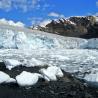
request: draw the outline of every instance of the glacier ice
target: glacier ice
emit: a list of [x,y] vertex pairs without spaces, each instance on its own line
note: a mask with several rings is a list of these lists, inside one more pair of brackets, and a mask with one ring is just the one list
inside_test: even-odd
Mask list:
[[48,34],[50,33],[46,34],[46,33],[35,30],[34,31],[32,30],[26,29],[24,28],[20,28],[16,29],[15,27],[7,26],[0,25],[0,48],[9,49],[37,49],[42,48],[46,49],[49,48],[47,49],[56,48],[65,48],[70,49],[77,48],[75,49],[80,48],[86,48],[86,46],[88,42],[87,40],[78,38],[62,37],[58,35],[52,34]]
[[16,80],[12,78],[7,74],[2,71],[0,71],[0,84],[3,83],[13,83],[11,82],[15,83],[16,81]]
[[16,80],[18,84],[18,85],[23,86],[31,86],[37,83],[39,79],[39,78],[41,75],[36,73],[32,73],[25,71],[24,70],[21,74],[16,76]]
[[93,39],[89,39],[88,42],[88,48],[93,49],[98,49],[98,38],[91,38]]
[[4,82],[6,83],[16,83],[16,80],[14,78],[10,78],[6,81]]
[[5,82],[10,79],[10,76],[7,74],[1,71],[0,72],[0,84],[4,82]]
[[57,79],[57,77],[63,77],[63,73],[59,67],[55,66],[50,66],[52,67],[47,67],[49,68],[45,69],[44,68],[40,70],[40,73],[42,73],[44,77],[47,81],[56,81]]
[[[94,75],[95,79],[94,77],[93,81],[97,81],[97,73],[98,71],[95,70],[94,69],[98,68],[98,38],[88,39],[89,40],[85,39],[77,38],[58,36],[60,35],[50,34],[48,33],[35,30],[31,30],[24,28],[17,27],[19,28],[17,28],[13,26],[3,25],[0,24],[0,60],[1,62],[7,59],[16,60],[20,62],[23,66],[30,67],[46,65],[53,66],[58,66],[65,71],[69,72],[73,74],[79,78],[85,79],[89,81],[92,76],[93,78],[93,70],[94,72],[96,71],[96,75]],[[11,68],[15,67],[17,65],[15,64],[13,65],[13,67],[11,63]]]
[[4,59],[3,61],[5,64],[6,68],[8,68],[10,70],[15,67],[21,65],[21,62],[17,61],[19,60],[11,59]]

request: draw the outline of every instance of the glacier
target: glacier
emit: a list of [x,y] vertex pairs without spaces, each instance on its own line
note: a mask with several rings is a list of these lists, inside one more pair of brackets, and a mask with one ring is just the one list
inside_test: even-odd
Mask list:
[[[36,30],[32,30],[22,27],[17,27],[6,25],[1,25],[0,23],[0,62],[3,62],[7,60],[12,60],[12,61],[16,60],[16,62],[21,62],[19,63],[23,66],[29,67],[40,66],[48,65],[49,66],[57,66],[61,68],[61,69],[74,75],[78,78],[83,79],[84,79],[87,81],[94,82],[98,83],[98,76],[97,78],[98,70],[98,38],[86,39],[77,38],[69,37],[64,37],[59,35],[53,34],[48,33]],[[10,69],[15,67],[12,62],[12,65],[10,65]],[[6,63],[6,68],[9,68],[9,67]]]

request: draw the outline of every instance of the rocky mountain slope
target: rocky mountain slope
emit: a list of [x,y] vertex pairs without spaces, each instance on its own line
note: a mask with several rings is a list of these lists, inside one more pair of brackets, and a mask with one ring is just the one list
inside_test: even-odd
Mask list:
[[49,24],[49,20],[47,24],[45,24],[45,26],[40,25],[36,28],[39,30],[44,31],[51,33],[57,34],[65,36],[75,37],[86,38],[93,38],[98,37],[98,17],[96,16],[78,16],[74,17],[70,17],[66,19],[58,19],[50,21],[50,22]]

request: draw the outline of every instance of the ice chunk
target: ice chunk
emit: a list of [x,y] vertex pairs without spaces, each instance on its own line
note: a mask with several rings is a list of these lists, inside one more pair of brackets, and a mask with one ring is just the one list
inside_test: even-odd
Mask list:
[[98,82],[98,73],[91,73],[87,75],[83,78],[87,81],[90,82]]
[[98,49],[98,38],[91,38],[93,39],[89,39],[88,42],[88,48],[91,49]]
[[56,76],[59,77],[63,77],[63,73],[59,67],[53,66],[51,66],[46,69],[41,69],[40,71],[44,76],[45,79],[49,81],[52,80],[52,81],[56,81],[57,80]]
[[30,61],[29,59],[29,66],[33,67],[36,66],[43,66],[45,64],[43,62],[34,58],[33,57]]
[[16,80],[14,78],[10,78],[4,83],[16,83]]
[[1,71],[0,72],[0,84],[9,80],[10,78],[11,77],[7,74]]
[[27,72],[25,71],[23,71],[20,75],[16,76],[17,83],[21,86],[30,86],[35,85],[38,81],[39,77],[42,77],[40,74]]
[[12,59],[6,59],[2,61],[5,63],[7,69],[8,68],[10,70],[15,67],[21,65],[21,62],[17,61],[19,60]]
[[44,66],[44,62],[41,61],[36,59],[37,58],[33,58],[28,60],[24,59],[21,63],[22,63],[22,66],[29,67],[42,66]]
[[15,83],[17,81],[13,78],[12,78],[7,74],[1,71],[0,72],[0,84],[3,83]]

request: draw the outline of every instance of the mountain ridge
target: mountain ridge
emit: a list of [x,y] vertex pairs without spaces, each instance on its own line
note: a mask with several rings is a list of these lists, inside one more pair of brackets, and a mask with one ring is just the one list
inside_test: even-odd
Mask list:
[[[98,17],[96,16],[71,16],[73,17],[59,19],[51,20],[49,24],[49,20],[47,23],[45,22],[44,21],[45,25],[39,25],[31,29],[38,29],[38,30],[47,32],[56,34],[64,36],[75,37],[84,38],[88,39],[89,38],[97,38],[98,36],[98,32],[97,34],[98,30]],[[41,24],[43,24],[42,22]]]

